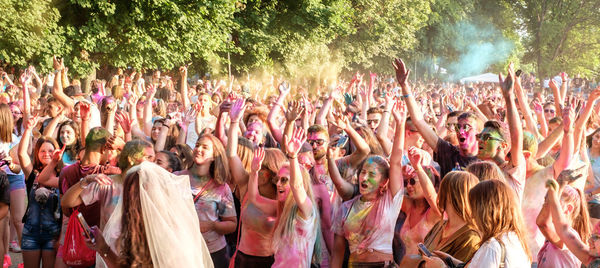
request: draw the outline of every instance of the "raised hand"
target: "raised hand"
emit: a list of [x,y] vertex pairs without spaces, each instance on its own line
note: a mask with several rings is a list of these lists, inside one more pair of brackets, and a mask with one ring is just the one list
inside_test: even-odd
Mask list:
[[327,150],[327,159],[330,160],[336,160],[339,155],[339,152],[340,148],[336,146],[329,146]]
[[240,119],[243,115],[246,108],[246,104],[244,98],[240,98],[236,100],[236,101],[232,106],[229,114],[231,122],[239,122]]
[[423,156],[421,151],[420,150],[413,146],[411,146],[408,151],[408,157],[411,164],[414,167],[420,166],[422,162]]
[[565,72],[561,72],[560,74],[562,82],[564,83],[567,82],[568,78],[568,74]]
[[411,71],[406,68],[405,64],[402,59],[398,58],[394,60],[393,66],[396,74],[396,78],[399,84],[403,86],[406,85],[407,80]]
[[124,132],[126,134],[131,132],[132,120],[129,115],[129,114],[122,111],[119,111],[115,116],[115,118],[116,122],[120,125]]
[[20,79],[21,84],[24,88],[29,83],[31,79],[31,75],[29,71],[27,70],[21,74]]
[[64,69],[64,66],[63,59],[60,59],[56,57],[58,56],[53,56],[53,66],[54,70],[60,70]]
[[187,77],[187,67],[185,66],[181,66],[179,69],[180,75],[183,77]]
[[514,66],[512,62],[509,65],[506,79],[503,78],[502,74],[499,74],[499,83],[502,90],[504,94],[512,93],[514,86],[515,77]]
[[541,103],[540,103],[536,100],[535,99],[532,103],[534,112],[537,114],[543,113],[543,107]]
[[31,116],[28,121],[25,122],[25,126],[24,126],[26,130],[33,130],[34,127],[38,124],[39,118],[38,116]]
[[296,128],[293,132],[292,136],[291,137],[285,136],[284,138],[286,146],[287,154],[288,158],[296,158],[305,141],[306,141],[307,136],[306,135],[306,131],[302,128]]
[[156,87],[152,84],[150,84],[147,86],[146,95],[148,98],[148,100],[146,101],[151,101],[150,98],[154,97],[154,96],[156,92]]
[[265,152],[263,147],[258,147],[254,153],[254,156],[251,165],[251,171],[253,172],[257,172],[261,169],[263,160],[264,160]]
[[66,144],[64,145],[63,145],[62,149],[54,151],[52,157],[52,162],[56,164],[57,163],[58,163],[62,160],[62,156],[66,148]]
[[299,101],[292,101],[288,104],[288,108],[285,113],[285,117],[287,121],[288,122],[292,122],[296,120],[300,117],[304,110],[304,108]]
[[80,111],[80,116],[82,120],[82,121],[86,121],[90,120],[91,116],[91,113],[90,108],[91,110],[90,104],[85,102],[81,102],[80,107],[79,105]]
[[132,109],[136,109],[137,103],[139,99],[139,98],[136,94],[132,94],[128,100],[128,104],[131,110]]
[[125,145],[125,141],[121,138],[117,136],[113,135],[114,136],[109,137],[106,144],[106,147],[113,150],[121,150],[123,149]]
[[[195,120],[198,114],[198,110],[197,110],[193,107],[192,107],[188,109],[188,110],[184,115],[181,121],[181,122],[185,127],[185,128]],[[184,126],[179,125],[182,127]]]
[[589,94],[588,101],[588,103],[594,103],[592,102],[600,98],[600,87],[599,87],[595,89]]
[[397,100],[392,109],[392,114],[397,123],[400,123],[405,121],[407,117],[407,112],[405,103],[401,100]]
[[573,126],[573,124],[575,120],[575,109],[576,105],[575,101],[572,97],[569,101],[568,105],[566,105],[563,109],[562,114],[563,126],[565,131],[570,131]]
[[290,91],[290,87],[289,83],[285,82],[282,82],[278,87],[278,88],[280,95],[287,95]]
[[348,118],[343,114],[338,112],[334,112],[333,115],[333,120],[330,121],[330,123],[339,128],[345,130],[349,127],[350,127],[350,122]]

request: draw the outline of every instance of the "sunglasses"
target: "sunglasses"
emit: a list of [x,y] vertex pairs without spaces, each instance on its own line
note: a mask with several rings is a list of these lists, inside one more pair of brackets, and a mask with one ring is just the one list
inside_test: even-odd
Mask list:
[[274,176],[271,180],[271,182],[275,185],[277,185],[278,182],[282,182],[280,183],[284,184],[288,183],[289,179],[290,178],[284,177]]
[[468,125],[469,124],[462,125],[456,124],[455,128],[456,132],[460,132],[460,130],[465,130],[463,131],[467,132],[472,129],[472,126]]
[[484,133],[486,134],[477,134],[476,137],[477,138],[485,142],[486,141],[491,140],[500,141],[504,141],[504,139],[498,138],[493,136],[489,133]]
[[544,112],[547,113],[555,113],[555,110],[549,109],[544,109]]
[[369,124],[369,125],[373,123],[377,124],[378,122],[379,124],[379,120],[375,119],[371,119],[373,120],[367,120],[367,124]]
[[404,181],[404,187],[407,187],[408,185],[409,184],[413,186],[416,184],[416,180],[413,178],[405,180]]
[[307,140],[307,144],[308,143],[312,146],[314,146],[315,143],[319,146],[323,145],[325,142],[325,140],[323,139],[319,139],[315,140]]

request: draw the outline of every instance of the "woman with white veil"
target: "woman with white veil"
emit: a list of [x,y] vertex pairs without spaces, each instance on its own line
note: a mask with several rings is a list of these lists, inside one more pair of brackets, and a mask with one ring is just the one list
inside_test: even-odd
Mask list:
[[[109,247],[100,231],[96,227],[92,228],[96,240],[93,246],[102,257],[109,268],[120,267],[214,267],[208,249],[200,232],[198,218],[195,211],[192,198],[189,177],[173,175],[156,164],[148,162],[143,163],[130,169],[124,182],[122,200],[117,206],[105,228],[105,232],[120,233],[116,242],[118,250]],[[115,230],[114,222],[120,222],[120,231]],[[111,235],[107,233],[106,238],[110,241]]]

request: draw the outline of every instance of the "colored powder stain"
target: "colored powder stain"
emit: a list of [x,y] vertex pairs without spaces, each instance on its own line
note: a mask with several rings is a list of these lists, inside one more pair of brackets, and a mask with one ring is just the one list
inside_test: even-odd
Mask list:
[[370,177],[366,180],[372,185],[376,185],[376,181],[372,178]]

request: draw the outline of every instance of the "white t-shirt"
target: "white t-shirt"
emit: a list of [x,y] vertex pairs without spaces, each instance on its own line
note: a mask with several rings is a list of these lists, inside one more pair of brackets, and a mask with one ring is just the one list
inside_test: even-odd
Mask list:
[[526,241],[530,250],[531,256],[537,256],[539,251],[544,243],[545,238],[539,229],[536,222],[537,216],[542,208],[547,191],[545,184],[547,180],[553,178],[554,174],[553,166],[549,166],[536,172],[529,178],[526,181],[523,194],[523,198],[521,206],[524,218],[525,226],[527,228]]
[[[316,217],[317,213],[315,209],[309,218],[303,220],[297,212],[293,221],[294,233],[282,237],[281,246],[275,249],[274,260],[272,267],[276,268],[299,267],[310,267],[312,257],[317,234],[316,225]],[[286,224],[283,222],[279,224]]]
[[[527,254],[523,248],[517,236],[514,232],[512,232],[503,235],[501,239],[505,246],[505,268],[524,268],[531,267],[531,262]],[[480,247],[474,255],[469,264],[469,267],[500,267],[502,250],[500,243],[495,238],[491,238]]]

